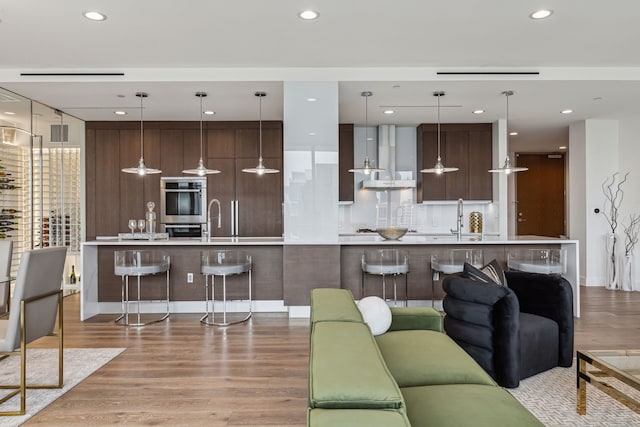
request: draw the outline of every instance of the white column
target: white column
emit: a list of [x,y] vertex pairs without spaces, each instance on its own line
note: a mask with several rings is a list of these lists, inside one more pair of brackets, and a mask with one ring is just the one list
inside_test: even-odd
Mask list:
[[[569,211],[569,237],[580,241],[580,275],[582,284],[589,286],[601,286],[605,285],[604,237],[610,230],[603,216],[594,212],[596,208],[602,210],[605,199],[602,190],[602,183],[614,173],[619,171],[619,141],[618,120],[587,120],[570,125],[569,148]],[[626,186],[626,190],[630,191],[632,187]],[[618,232],[623,233],[620,225]]]
[[338,244],[338,149],[339,127],[338,107],[339,103],[337,82],[296,82],[284,82],[284,200],[283,213],[285,243],[305,244]]
[[[493,173],[493,199],[494,209],[497,205],[497,212],[500,238],[504,239],[508,238],[509,234],[513,234],[514,227],[509,225],[509,213],[514,213],[512,205],[509,201],[508,190],[508,183],[512,181],[511,176],[508,176],[503,173]],[[507,134],[507,124],[506,119],[500,119],[493,123],[492,162],[492,167],[497,168],[502,166],[508,153]]]

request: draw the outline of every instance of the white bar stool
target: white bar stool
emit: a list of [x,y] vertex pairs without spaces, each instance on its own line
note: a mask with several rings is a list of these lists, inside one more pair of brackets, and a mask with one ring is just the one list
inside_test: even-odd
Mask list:
[[[165,320],[169,317],[169,281],[170,257],[165,252],[150,250],[123,250],[125,251],[114,251],[114,274],[121,276],[122,287],[121,292],[122,308],[122,312],[120,316],[113,321],[117,324],[125,326],[143,326]],[[166,276],[166,290],[165,299],[161,300],[166,306],[166,312],[159,318],[151,321],[143,322],[141,318],[141,277],[154,275],[164,273]],[[137,300],[132,301],[129,297],[129,276],[137,277]],[[136,317],[136,323],[129,322],[130,309],[130,304],[135,304],[137,308],[135,313]]]
[[401,275],[405,275],[405,306],[408,306],[408,282],[409,264],[407,251],[395,249],[377,249],[375,250],[366,250],[362,257],[361,264],[362,270],[361,293],[361,297],[365,298],[365,274],[378,275],[382,276],[382,297],[386,302],[386,287],[385,276],[389,275],[393,276],[394,298],[394,305],[397,305],[397,276]]
[[510,270],[514,270],[534,273],[549,274],[554,274],[561,275],[566,273],[567,267],[567,262],[566,249],[554,248],[537,248],[533,249],[522,249],[512,250],[507,253],[507,265]]
[[[252,261],[251,256],[239,251],[221,250],[204,252],[201,255],[201,272],[205,277],[205,314],[199,321],[204,324],[219,326],[226,326],[247,321],[252,315],[252,280],[251,276],[252,270]],[[243,274],[248,272],[248,297],[249,307],[247,315],[243,319],[232,321],[227,321],[227,311],[226,280],[227,276]],[[223,317],[222,322],[215,322],[215,276],[222,276],[223,282]],[[209,310],[209,299],[208,292],[210,275],[211,277],[211,310]]]
[[450,249],[444,256],[439,257],[435,254],[431,256],[432,282],[432,307],[435,307],[435,282],[440,279],[440,274],[453,274],[463,272],[465,262],[470,264],[477,268],[481,268],[483,265],[483,254],[482,249]]

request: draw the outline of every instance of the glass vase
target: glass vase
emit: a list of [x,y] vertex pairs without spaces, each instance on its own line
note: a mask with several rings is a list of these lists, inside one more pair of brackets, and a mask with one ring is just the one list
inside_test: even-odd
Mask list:
[[618,239],[616,233],[610,233],[605,236],[605,255],[604,259],[605,265],[605,288],[613,290],[619,289],[619,280],[618,257],[617,249]]
[[633,254],[627,254],[621,257],[620,275],[620,289],[627,291],[631,291],[635,290],[635,274],[634,269]]

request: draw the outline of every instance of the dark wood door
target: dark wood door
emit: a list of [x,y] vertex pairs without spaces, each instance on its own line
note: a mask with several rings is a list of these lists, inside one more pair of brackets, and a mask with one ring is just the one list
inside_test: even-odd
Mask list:
[[516,177],[516,227],[518,235],[533,235],[557,237],[565,234],[565,162],[563,154],[518,154],[517,159],[517,165],[529,168],[528,171],[518,173]]

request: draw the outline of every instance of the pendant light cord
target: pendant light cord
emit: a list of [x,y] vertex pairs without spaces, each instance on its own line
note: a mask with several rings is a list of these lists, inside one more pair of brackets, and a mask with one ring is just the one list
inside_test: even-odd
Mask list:
[[200,100],[200,160],[204,159],[203,158],[203,117],[202,113],[203,107],[203,99],[202,101],[203,96],[201,95],[199,96]]
[[369,95],[365,95],[365,159],[368,159],[368,99]]
[[144,132],[143,127],[143,100],[144,96],[141,92],[139,96],[140,98],[140,105],[141,103],[140,110],[141,130],[140,144],[141,150],[141,160],[144,156],[143,155],[144,150],[143,133]]
[[438,160],[441,160],[441,146],[440,125],[440,97],[442,96],[442,92],[439,92],[437,96],[437,129],[438,149]]
[[260,95],[259,98],[259,159],[262,160],[262,108],[262,99],[264,95]]

